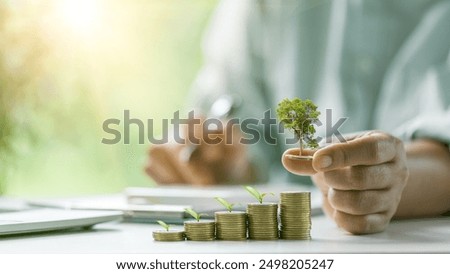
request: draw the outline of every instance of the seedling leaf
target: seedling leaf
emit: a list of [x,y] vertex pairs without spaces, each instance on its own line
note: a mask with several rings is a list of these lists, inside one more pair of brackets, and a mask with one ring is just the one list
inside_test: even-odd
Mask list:
[[245,186],[245,189],[261,203],[262,203],[262,198],[260,193],[254,188],[250,186]]
[[166,231],[169,231],[170,225],[169,225],[163,221],[161,220],[157,220],[157,223],[163,227]]
[[216,200],[220,203],[230,212],[232,211],[233,207],[236,204],[232,204],[227,201],[224,199],[220,197],[215,197]]
[[194,209],[189,208],[185,208],[185,212],[186,212],[192,216],[193,218],[197,220],[197,222],[199,222],[202,216],[207,216],[207,214],[201,213],[200,214],[193,210]]

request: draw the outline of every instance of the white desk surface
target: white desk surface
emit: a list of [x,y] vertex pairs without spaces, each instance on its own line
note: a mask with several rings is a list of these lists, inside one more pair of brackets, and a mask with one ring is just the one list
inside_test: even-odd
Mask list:
[[430,219],[395,221],[382,233],[360,236],[353,236],[340,229],[330,220],[323,216],[313,217],[312,241],[289,241],[285,240],[269,241],[257,241],[249,240],[240,242],[224,241],[198,242],[191,241],[177,242],[154,242],[152,236],[152,231],[160,228],[152,224],[120,223],[108,223],[95,226],[93,230],[56,232],[43,234],[27,235],[0,238],[0,254],[11,253],[167,253],[290,253],[413,253],[450,253],[450,217]]

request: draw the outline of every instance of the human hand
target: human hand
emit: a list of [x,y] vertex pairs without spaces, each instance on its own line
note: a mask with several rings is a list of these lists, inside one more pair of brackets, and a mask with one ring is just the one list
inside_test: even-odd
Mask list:
[[340,227],[354,234],[363,234],[379,232],[384,230],[395,213],[401,198],[409,173],[406,163],[406,155],[403,142],[388,134],[376,130],[347,138],[347,143],[335,143],[315,151],[307,151],[308,155],[313,155],[313,161],[303,161],[290,159],[285,155],[290,154],[298,155],[298,149],[287,150],[283,155],[282,162],[286,169],[297,175],[311,175],[314,182],[323,193],[323,208],[326,214],[332,218]]
[[[223,130],[209,131],[209,136],[200,122],[192,127],[187,126],[183,128],[185,143],[181,144],[172,140],[165,144],[152,145],[149,150],[149,158],[145,170],[147,174],[151,177],[159,184],[178,184],[209,185],[228,182],[232,181],[236,183],[243,181],[252,179],[251,168],[248,161],[247,152],[244,145],[239,142],[241,135],[237,127],[229,126],[224,126]],[[189,141],[195,139],[201,143],[195,144]],[[223,140],[217,144],[211,140]],[[194,153],[191,149],[195,149]]]

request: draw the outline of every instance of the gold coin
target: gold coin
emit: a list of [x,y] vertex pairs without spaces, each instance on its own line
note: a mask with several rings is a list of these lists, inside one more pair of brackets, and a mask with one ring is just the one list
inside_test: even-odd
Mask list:
[[184,236],[184,231],[165,231],[159,230],[161,231],[153,231],[153,237],[155,241],[182,241],[185,239]]
[[280,193],[280,197],[283,198],[300,197],[310,197],[311,193],[309,192],[291,191],[285,191]]
[[214,240],[215,238],[215,222],[213,221],[199,221],[201,222],[193,221],[185,221],[184,224],[186,238],[189,240],[202,241],[207,241]]
[[301,240],[306,240],[310,239],[310,232],[312,223],[311,220],[311,201],[309,192],[282,192],[280,195],[280,239]]
[[276,219],[278,216],[278,214],[249,214],[248,217],[248,219]]
[[280,210],[288,210],[286,211],[293,210],[306,210],[310,211],[310,204],[308,203],[299,203],[295,204],[280,204]]
[[281,236],[280,239],[289,240],[311,240],[311,236],[307,235],[309,236]]
[[280,223],[283,225],[287,225],[287,224],[291,225],[300,224],[310,224],[312,223],[310,219],[282,219]]
[[280,209],[281,211],[286,210],[284,211],[297,210],[306,210],[310,211],[311,208],[310,203],[299,203],[295,204],[291,203],[293,204],[280,204]]
[[215,212],[216,226],[216,238],[219,240],[246,240],[247,236],[247,214],[244,212]]
[[280,216],[293,217],[297,217],[301,218],[304,217],[308,217],[308,219],[311,215],[311,212],[295,212],[291,213],[287,212],[282,212],[278,215]]
[[[249,235],[249,239],[252,240],[272,240],[277,239],[279,238],[278,234],[265,235],[261,235],[256,234],[252,235]],[[289,235],[288,237],[290,237]]]
[[247,213],[250,212],[262,212],[260,211],[267,212],[273,212],[278,210],[278,204],[276,203],[265,203],[261,204],[257,203],[252,203],[247,205]]

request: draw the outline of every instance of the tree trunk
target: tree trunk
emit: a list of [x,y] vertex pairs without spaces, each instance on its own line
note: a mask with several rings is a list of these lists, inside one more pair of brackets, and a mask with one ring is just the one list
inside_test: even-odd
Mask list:
[[303,145],[302,134],[299,134],[299,147],[300,145],[299,150],[299,156],[302,156]]

